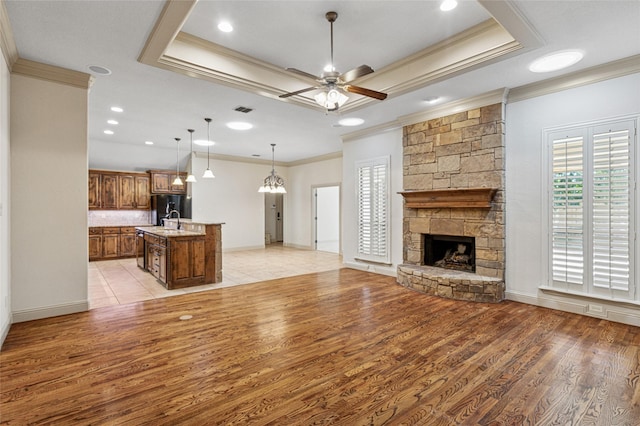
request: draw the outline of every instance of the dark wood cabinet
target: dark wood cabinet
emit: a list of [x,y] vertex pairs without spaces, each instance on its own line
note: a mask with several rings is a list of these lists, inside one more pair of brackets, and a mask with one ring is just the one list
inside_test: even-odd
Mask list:
[[167,242],[165,238],[149,234],[145,234],[146,257],[147,261],[146,268],[153,276],[169,288],[167,285]]
[[102,174],[101,179],[101,209],[118,209],[118,180],[117,175],[113,174]]
[[144,175],[139,175],[135,176],[135,208],[147,210],[151,208],[150,176],[146,174]]
[[202,279],[204,284],[205,268],[205,240],[203,236],[198,237],[180,238],[172,239],[170,243],[170,263],[169,268],[170,272],[171,284],[173,288],[182,287],[185,283],[189,284],[195,279]]
[[89,209],[100,209],[102,204],[101,199],[101,173],[94,173],[90,172],[88,180],[88,205]]
[[119,257],[132,257],[136,255],[136,239],[135,228],[127,228],[120,228],[120,232],[119,251],[118,253]]
[[146,173],[131,173],[90,170],[88,187],[89,191],[88,198],[90,210],[102,209],[109,210],[149,210],[151,206],[151,199],[150,176]]
[[151,192],[154,194],[186,194],[187,183],[185,182],[187,174],[185,173],[180,173],[180,176],[184,184],[180,186],[172,184],[178,174],[174,171],[158,170],[149,170],[148,172],[151,178]]
[[137,252],[136,241],[136,232],[135,227],[89,227],[89,261],[131,257],[135,257]]
[[88,246],[89,256],[89,260],[96,260],[102,258],[102,228],[89,228],[89,242]]

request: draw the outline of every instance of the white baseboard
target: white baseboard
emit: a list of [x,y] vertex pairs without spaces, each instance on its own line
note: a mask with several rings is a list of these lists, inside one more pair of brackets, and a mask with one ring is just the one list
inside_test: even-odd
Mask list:
[[[527,304],[594,317],[635,326],[640,326],[640,313],[636,312],[632,309],[621,306],[616,306],[615,302],[596,301],[597,302],[570,296],[557,296],[551,297],[543,295],[533,295],[510,291],[506,291],[505,294],[506,299]],[[595,311],[591,308],[595,303],[601,311]]]
[[10,321],[6,323],[0,331],[0,349],[1,349],[6,337],[7,337],[9,331],[11,326],[11,322]]
[[393,266],[385,266],[374,264],[370,264],[359,262],[352,262],[347,261],[343,262],[344,266],[350,268],[363,271],[370,272],[393,277],[397,277],[397,267]]
[[89,311],[89,303],[86,299],[85,301],[79,301],[71,303],[24,310],[20,311],[14,311],[12,317],[13,323],[23,322],[33,320],[82,312]]

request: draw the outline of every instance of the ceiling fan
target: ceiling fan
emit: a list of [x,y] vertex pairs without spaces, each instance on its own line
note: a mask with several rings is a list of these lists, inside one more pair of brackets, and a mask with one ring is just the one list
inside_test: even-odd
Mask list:
[[331,30],[331,61],[330,70],[324,72],[318,77],[309,73],[293,68],[287,68],[287,71],[309,78],[316,80],[320,85],[305,88],[300,90],[283,94],[278,97],[282,98],[286,98],[304,93],[312,90],[325,89],[314,97],[317,103],[324,107],[329,111],[335,111],[349,98],[342,91],[358,94],[380,100],[385,100],[388,94],[349,84],[348,83],[358,78],[375,72],[369,65],[362,65],[342,74],[336,71],[334,67],[333,54],[333,24],[338,17],[338,13],[334,11],[326,12],[325,18],[329,21]]

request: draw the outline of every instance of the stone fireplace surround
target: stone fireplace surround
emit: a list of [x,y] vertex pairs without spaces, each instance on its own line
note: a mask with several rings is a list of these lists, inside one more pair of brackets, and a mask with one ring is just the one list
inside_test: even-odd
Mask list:
[[[483,302],[498,302],[504,299],[505,244],[504,225],[504,130],[503,103],[490,105],[406,126],[403,130],[403,181],[405,201],[403,219],[403,264],[398,266],[397,279],[399,284],[425,293],[453,299]],[[424,265],[423,234],[434,234],[475,237],[476,273],[446,269]],[[468,194],[490,193],[481,203],[469,199]]]

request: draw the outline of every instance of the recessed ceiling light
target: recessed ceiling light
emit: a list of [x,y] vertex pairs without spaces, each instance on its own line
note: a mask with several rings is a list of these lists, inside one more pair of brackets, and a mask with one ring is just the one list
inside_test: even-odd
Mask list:
[[338,123],[343,126],[356,126],[360,125],[365,122],[364,121],[363,119],[354,117],[352,118],[345,118],[341,119]]
[[212,141],[200,139],[198,140],[194,140],[193,143],[200,146],[212,146],[216,143],[213,141]]
[[106,122],[109,124],[114,125],[118,125],[119,123],[118,121],[111,119]]
[[113,72],[107,68],[100,66],[94,65],[92,65],[88,67],[93,73],[101,75],[109,75]]
[[582,59],[584,55],[581,51],[573,50],[568,50],[566,51],[561,51],[546,55],[536,60],[530,64],[529,69],[530,71],[538,73],[550,72],[566,68],[577,63]]
[[231,24],[231,23],[224,21],[226,22],[220,22],[217,27],[220,31],[228,33],[233,31],[233,27]]
[[452,10],[456,8],[458,3],[457,2],[456,0],[445,0],[441,3],[440,7],[441,11],[448,11]]
[[114,133],[113,131],[109,130],[104,130],[104,134],[111,135],[115,134]]
[[111,111],[116,112],[123,112],[123,108],[117,106],[113,106],[112,108],[111,106]]
[[145,144],[148,145],[152,145],[155,143],[152,141],[145,141]]
[[425,99],[425,102],[431,104],[433,104],[437,102],[440,98],[436,96],[432,96]]
[[247,130],[253,128],[253,126],[251,123],[243,122],[230,122],[226,124],[227,127],[234,130]]

